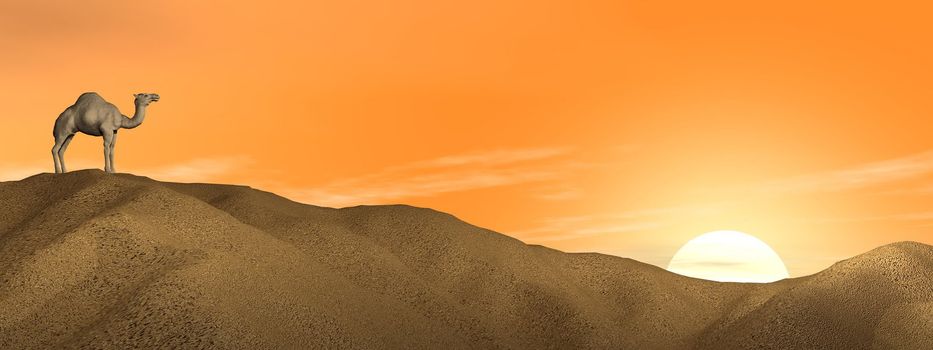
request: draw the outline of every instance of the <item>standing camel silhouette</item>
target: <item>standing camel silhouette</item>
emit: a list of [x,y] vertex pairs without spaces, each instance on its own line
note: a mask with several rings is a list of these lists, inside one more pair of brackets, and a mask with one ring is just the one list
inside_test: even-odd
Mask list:
[[53,158],[56,173],[63,173],[67,171],[65,165],[63,156],[75,133],[80,132],[93,136],[103,136],[105,171],[109,173],[114,173],[113,153],[117,132],[120,128],[132,129],[140,125],[144,119],[148,105],[159,100],[159,94],[147,93],[134,94],[135,100],[135,114],[131,119],[122,114],[114,105],[106,101],[96,93],[90,92],[81,94],[76,102],[64,110],[56,120],[53,131],[55,143],[52,149]]

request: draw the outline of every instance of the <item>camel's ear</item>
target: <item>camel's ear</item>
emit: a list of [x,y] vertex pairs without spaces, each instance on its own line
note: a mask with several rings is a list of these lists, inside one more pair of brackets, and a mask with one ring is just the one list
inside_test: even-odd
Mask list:
[[138,94],[133,94],[134,98],[138,97]]

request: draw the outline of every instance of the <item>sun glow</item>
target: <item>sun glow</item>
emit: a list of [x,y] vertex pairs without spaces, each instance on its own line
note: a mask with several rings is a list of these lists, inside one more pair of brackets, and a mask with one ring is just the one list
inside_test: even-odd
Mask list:
[[771,282],[790,277],[782,260],[772,248],[758,238],[738,231],[727,231],[723,230],[706,233],[689,241],[676,252],[669,264],[667,270],[679,274],[691,277],[724,282]]

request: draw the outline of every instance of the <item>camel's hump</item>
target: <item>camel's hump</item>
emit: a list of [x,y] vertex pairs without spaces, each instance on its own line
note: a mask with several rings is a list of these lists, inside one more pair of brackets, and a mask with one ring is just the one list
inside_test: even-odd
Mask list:
[[85,92],[80,95],[76,101],[76,103],[84,101],[86,102],[99,101],[103,101],[103,99],[100,95],[95,92]]

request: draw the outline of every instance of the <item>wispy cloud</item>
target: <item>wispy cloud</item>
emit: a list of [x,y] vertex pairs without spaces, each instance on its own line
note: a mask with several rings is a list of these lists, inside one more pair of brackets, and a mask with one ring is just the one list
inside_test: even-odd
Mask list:
[[565,187],[560,188],[552,188],[541,190],[537,193],[533,195],[536,199],[537,198],[549,201],[565,201],[569,200],[578,199],[583,196],[583,191],[577,188]]
[[926,221],[933,220],[933,211],[926,211],[924,212],[915,212],[894,214],[885,216],[878,217],[878,219],[883,220],[909,221]]
[[241,169],[251,162],[250,158],[242,156],[223,156],[219,157],[198,158],[178,163],[149,168],[144,168],[135,173],[149,177],[157,180],[168,181],[191,182],[205,182],[213,180]]
[[498,150],[487,152],[445,156],[425,161],[417,162],[411,164],[406,167],[413,168],[433,168],[457,166],[487,166],[494,165],[511,164],[524,161],[529,161],[545,159],[565,155],[571,151],[567,148],[533,148],[529,149]]
[[341,179],[310,188],[294,189],[286,191],[296,200],[319,205],[338,206],[379,203],[413,197],[424,197],[445,193],[552,180],[561,178],[573,168],[586,165],[559,159],[571,152],[569,148],[533,148],[529,149],[497,150],[486,152],[445,156],[386,168],[371,174],[345,179]]
[[552,242],[587,237],[596,235],[647,232],[672,225],[678,220],[699,215],[705,215],[720,210],[720,204],[710,204],[703,206],[683,206],[629,211],[620,213],[597,215],[584,215],[547,218],[540,221],[538,225],[527,229],[509,232],[509,234],[527,241],[542,242]]
[[567,240],[603,234],[617,234],[648,231],[660,228],[666,226],[666,222],[653,220],[637,221],[632,221],[628,222],[619,220],[614,220],[603,218],[596,218],[591,221],[570,223],[557,220],[545,220],[542,225],[529,229],[510,232],[508,233],[527,241],[542,242],[550,242]]
[[933,173],[933,151],[927,151],[902,157],[858,165],[851,168],[812,174],[766,183],[759,187],[763,192],[813,192],[822,191],[826,192],[851,190],[881,185],[894,182],[912,179]]
[[913,195],[920,196],[929,195],[933,195],[933,184],[926,184],[913,187],[908,187],[897,189],[893,189],[880,192],[878,194],[887,195],[905,195],[909,196]]
[[933,211],[921,211],[917,212],[909,212],[880,215],[857,217],[847,217],[825,218],[813,220],[809,220],[810,222],[821,223],[849,223],[862,222],[879,221],[902,222],[933,221]]

